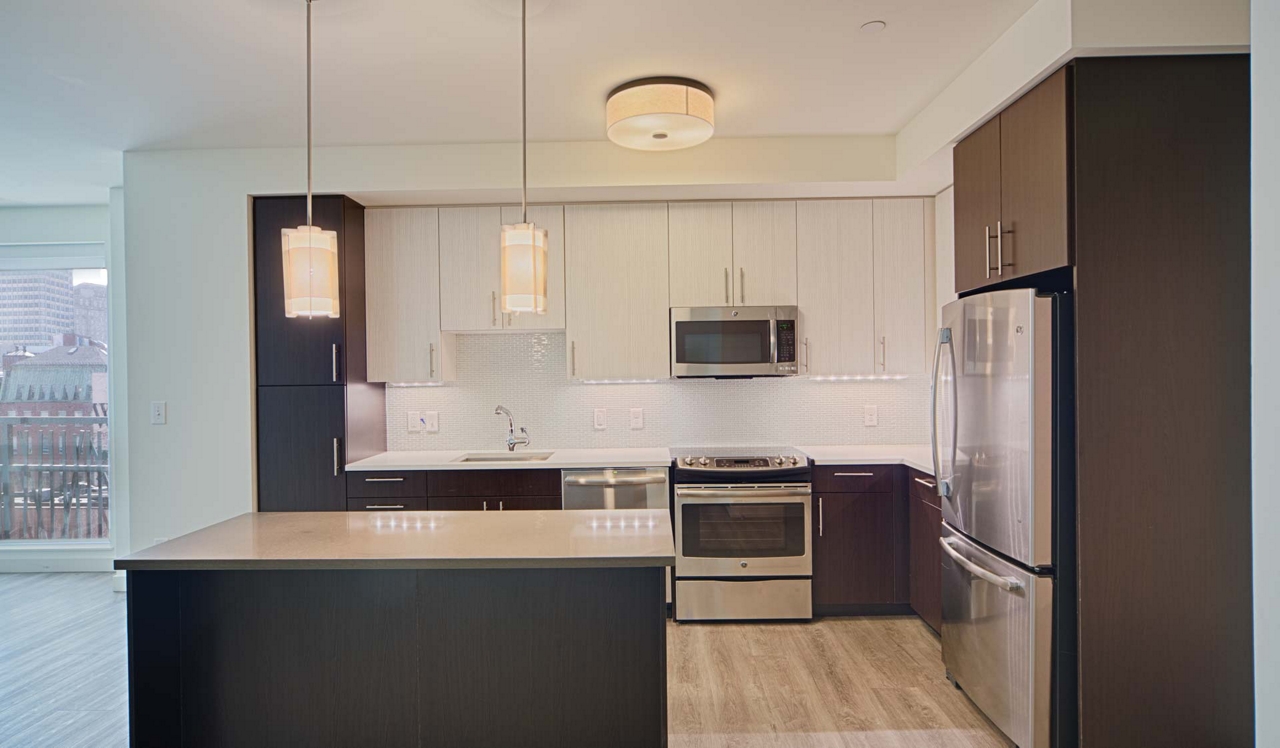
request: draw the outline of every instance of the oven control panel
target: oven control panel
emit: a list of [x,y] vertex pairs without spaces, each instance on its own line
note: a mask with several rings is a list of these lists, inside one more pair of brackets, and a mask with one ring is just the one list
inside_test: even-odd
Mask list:
[[804,463],[803,459],[795,455],[780,455],[773,457],[714,457],[689,455],[677,460],[677,465],[690,468],[698,468],[712,470],[766,470],[784,467],[793,467]]

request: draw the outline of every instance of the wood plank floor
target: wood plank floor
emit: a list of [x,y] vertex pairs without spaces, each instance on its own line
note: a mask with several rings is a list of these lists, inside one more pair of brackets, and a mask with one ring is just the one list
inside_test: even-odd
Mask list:
[[[965,697],[945,680],[938,639],[915,617],[826,619],[807,624],[670,624],[668,644],[670,745],[674,748],[830,747],[835,748],[1010,746]],[[63,748],[124,746],[128,745],[125,596],[112,591],[110,574],[0,574],[0,748],[55,746]]]

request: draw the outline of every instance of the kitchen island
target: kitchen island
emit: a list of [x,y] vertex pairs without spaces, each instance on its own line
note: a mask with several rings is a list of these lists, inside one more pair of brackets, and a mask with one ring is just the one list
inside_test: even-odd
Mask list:
[[671,524],[666,510],[588,511],[332,513],[249,513],[118,560],[115,568],[128,571],[130,729],[132,746],[560,746],[564,745],[665,746],[667,729],[664,575],[674,558]]

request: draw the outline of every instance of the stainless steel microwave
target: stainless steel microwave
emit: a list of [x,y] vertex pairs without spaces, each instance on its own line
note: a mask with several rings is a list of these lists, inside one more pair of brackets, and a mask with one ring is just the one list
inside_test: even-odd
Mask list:
[[797,307],[683,307],[671,309],[671,372],[673,377],[714,377],[721,378],[771,376],[789,376],[797,374]]

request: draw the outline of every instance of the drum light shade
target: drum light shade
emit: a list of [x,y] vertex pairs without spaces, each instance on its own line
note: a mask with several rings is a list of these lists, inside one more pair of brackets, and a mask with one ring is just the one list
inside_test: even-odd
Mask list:
[[283,268],[286,317],[325,317],[336,318],[340,316],[339,302],[338,245],[336,232],[324,230],[313,226],[300,226],[295,229],[282,229]]
[[545,314],[547,310],[547,251],[548,231],[529,223],[502,226],[501,243],[501,305],[503,313],[522,313]]
[[623,84],[610,93],[606,106],[607,133],[610,140],[619,145],[634,149],[659,151],[683,149],[701,144],[710,138],[714,131],[714,101],[710,88],[692,79],[663,77],[642,79]]

